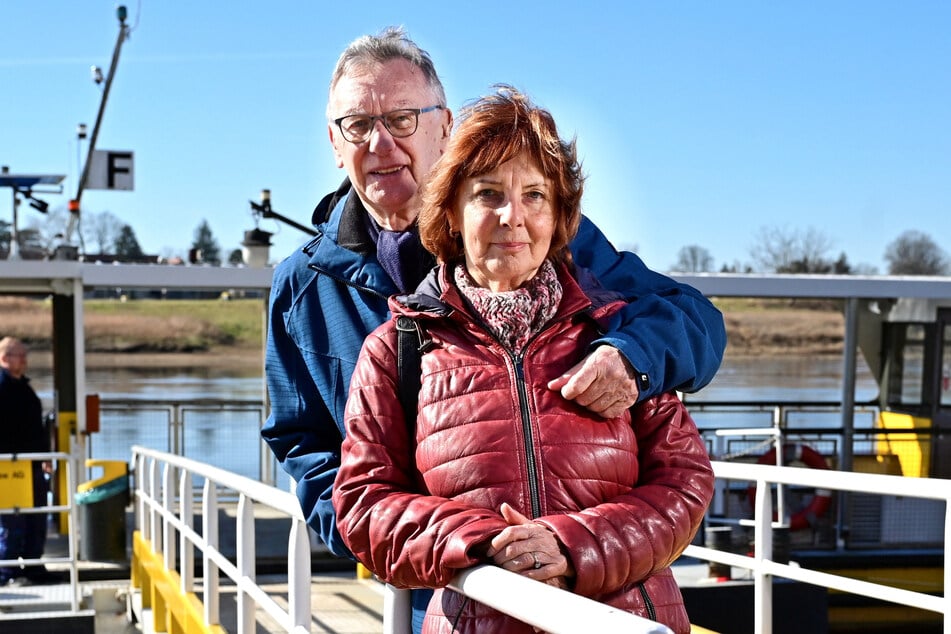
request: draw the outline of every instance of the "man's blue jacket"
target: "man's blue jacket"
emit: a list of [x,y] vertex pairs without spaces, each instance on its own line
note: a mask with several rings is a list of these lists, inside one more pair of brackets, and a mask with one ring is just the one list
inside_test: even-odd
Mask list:
[[[346,183],[335,193],[325,197],[313,214],[318,236],[283,261],[275,270],[271,292],[266,357],[266,375],[271,411],[261,434],[290,476],[297,482],[297,494],[308,521],[335,555],[350,556],[337,531],[330,493],[339,465],[341,443],[345,432],[344,411],[352,373],[365,337],[390,317],[386,299],[399,291],[376,259],[376,248],[367,232],[362,204]],[[693,392],[707,384],[718,370],[727,340],[722,315],[699,291],[648,269],[634,253],[618,253],[593,222],[584,217],[571,249],[576,265],[594,275],[603,287],[620,293],[629,301],[622,331],[610,332],[595,343],[616,346],[638,372],[642,399],[673,389]]]

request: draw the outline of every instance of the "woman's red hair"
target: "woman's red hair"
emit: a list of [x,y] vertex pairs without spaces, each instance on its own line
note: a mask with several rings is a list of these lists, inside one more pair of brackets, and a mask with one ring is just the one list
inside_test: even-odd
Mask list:
[[445,153],[435,165],[423,195],[423,206],[418,220],[421,243],[441,262],[455,261],[463,258],[463,244],[460,236],[451,232],[450,219],[456,212],[457,196],[464,179],[484,174],[524,153],[532,160],[553,186],[555,227],[548,257],[558,260],[570,261],[568,245],[576,233],[581,220],[581,202],[584,180],[578,160],[575,141],[565,142],[558,136],[556,125],[549,112],[532,104],[529,98],[511,86],[499,85],[495,93],[481,98],[462,109],[458,126],[452,135]]

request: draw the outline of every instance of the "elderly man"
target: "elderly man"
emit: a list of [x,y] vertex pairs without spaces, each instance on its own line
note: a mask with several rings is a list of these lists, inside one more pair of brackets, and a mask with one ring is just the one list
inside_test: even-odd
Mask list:
[[[429,56],[397,28],[389,28],[377,36],[364,36],[351,43],[339,58],[331,80],[327,110],[328,130],[338,166],[348,173],[342,186],[319,203],[312,216],[319,235],[279,265],[273,279],[266,363],[271,412],[261,434],[286,470],[297,482],[297,493],[309,522],[334,554],[349,556],[336,529],[330,491],[338,469],[344,428],[344,408],[352,372],[365,337],[388,318],[387,296],[413,290],[434,263],[432,256],[422,249],[414,222],[420,208],[420,189],[446,145],[453,124],[442,85]],[[719,366],[726,341],[722,315],[700,292],[647,269],[637,255],[617,252],[595,226],[585,218],[572,247],[575,263],[598,279],[602,285],[628,298],[626,329],[604,334],[583,361],[549,387],[597,413],[611,417],[640,399],[673,389],[696,390],[709,382]]]
[[[49,437],[43,425],[41,402],[30,385],[25,373],[27,368],[27,348],[20,340],[10,337],[0,338],[0,420],[2,424],[0,431],[0,453],[9,454],[50,451]],[[0,560],[22,557],[28,559],[40,558],[44,552],[46,532],[46,514],[2,514],[0,518]],[[5,566],[0,568],[0,585],[19,585],[48,581],[49,574],[44,568]],[[48,465],[34,461],[32,472],[34,504],[46,506],[46,484],[43,471]]]

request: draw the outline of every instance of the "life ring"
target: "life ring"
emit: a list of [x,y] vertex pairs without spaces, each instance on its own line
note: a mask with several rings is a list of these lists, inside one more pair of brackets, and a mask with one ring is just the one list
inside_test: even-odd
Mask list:
[[[808,504],[802,509],[791,515],[790,520],[790,530],[801,530],[813,526],[818,518],[828,512],[831,505],[832,492],[825,489],[817,489]],[[810,468],[828,470],[830,467],[823,456],[807,445],[796,443],[783,444],[783,465],[789,465],[795,462],[800,462]],[[776,450],[774,446],[757,460],[759,464],[776,465]],[[755,505],[756,485],[751,485],[748,489],[748,497],[751,505]]]

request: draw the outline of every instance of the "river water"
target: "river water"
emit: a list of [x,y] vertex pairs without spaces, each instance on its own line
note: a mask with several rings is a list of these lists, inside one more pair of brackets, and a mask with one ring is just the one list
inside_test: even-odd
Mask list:
[[[791,356],[763,358],[727,358],[713,381],[700,392],[688,396],[687,402],[722,401],[841,401],[843,359],[836,357]],[[198,399],[219,399],[233,401],[262,400],[265,393],[261,368],[230,369],[218,367],[156,368],[89,368],[86,378],[87,393],[98,393],[104,403],[119,399],[173,400],[186,402]],[[179,441],[183,455],[254,478],[260,477],[259,412],[227,412],[187,412]],[[129,460],[131,446],[137,444],[165,451],[172,451],[167,412],[121,413],[103,411],[102,431],[90,438],[90,455],[96,459]],[[769,425],[769,413],[753,414],[708,415],[699,413],[694,415],[700,427],[744,427]],[[855,402],[869,401],[877,396],[877,385],[864,363],[859,359]],[[51,409],[53,401],[51,371],[41,368],[30,372],[33,385],[47,409]],[[809,426],[835,426],[839,421],[837,415],[827,415],[827,421],[810,417]],[[279,486],[287,480],[278,468],[276,475]]]

